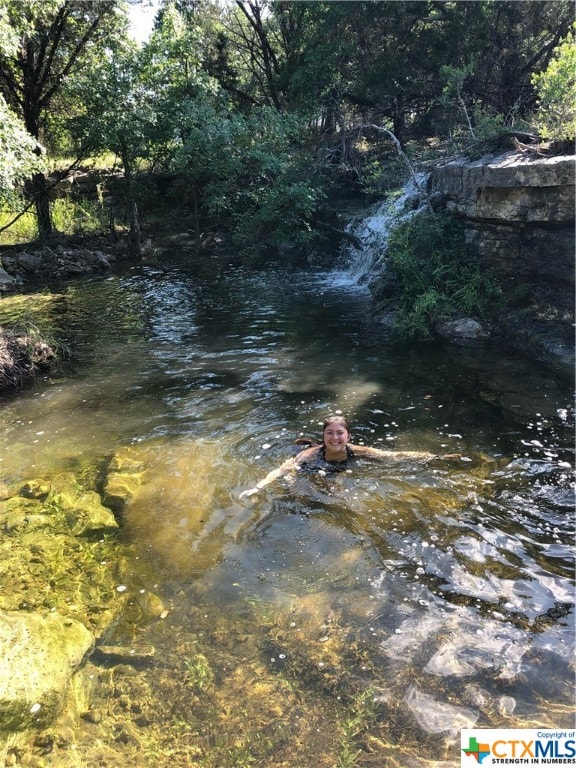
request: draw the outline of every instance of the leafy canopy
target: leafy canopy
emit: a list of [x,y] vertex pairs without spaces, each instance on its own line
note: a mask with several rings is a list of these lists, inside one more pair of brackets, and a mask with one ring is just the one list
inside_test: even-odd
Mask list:
[[537,90],[539,107],[536,120],[540,135],[545,139],[564,141],[576,138],[576,41],[573,31],[560,44],[555,50],[550,63],[544,71],[533,75],[532,81]]
[[44,170],[45,166],[44,159],[40,154],[37,142],[26,130],[23,124],[9,108],[0,94],[0,200],[13,196],[17,190],[32,174]]

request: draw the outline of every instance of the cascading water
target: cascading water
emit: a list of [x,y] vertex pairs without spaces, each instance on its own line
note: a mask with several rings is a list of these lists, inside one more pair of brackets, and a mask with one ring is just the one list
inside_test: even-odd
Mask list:
[[383,257],[389,236],[395,225],[417,214],[425,205],[421,191],[425,186],[427,174],[418,174],[415,179],[411,179],[404,187],[399,195],[393,199],[387,199],[374,205],[369,213],[352,221],[346,228],[347,232],[352,235],[363,245],[359,248],[350,243],[343,254],[345,261],[343,268],[334,276],[339,285],[367,287],[371,280],[384,269]]

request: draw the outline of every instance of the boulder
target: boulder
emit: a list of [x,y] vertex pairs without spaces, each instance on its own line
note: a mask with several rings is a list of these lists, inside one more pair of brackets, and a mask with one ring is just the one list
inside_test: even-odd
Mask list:
[[34,728],[44,728],[51,724],[64,708],[72,675],[93,647],[93,636],[80,622],[53,614],[45,615],[0,611],[0,732],[9,733]]
[[459,319],[449,320],[439,323],[436,327],[437,333],[443,337],[451,341],[466,341],[483,339],[488,337],[489,335],[484,328],[478,321],[471,318],[457,318]]
[[15,285],[17,281],[15,277],[11,275],[4,269],[0,266],[0,291],[7,290]]

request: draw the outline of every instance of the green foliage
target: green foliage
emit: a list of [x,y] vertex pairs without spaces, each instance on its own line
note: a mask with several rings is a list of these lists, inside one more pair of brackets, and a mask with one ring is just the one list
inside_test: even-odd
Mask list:
[[78,100],[82,98],[83,108],[71,121],[71,130],[76,142],[77,154],[81,156],[110,150],[132,167],[138,158],[149,155],[149,146],[153,139],[151,128],[155,123],[155,114],[152,100],[140,77],[136,47],[126,42],[117,46],[105,56],[101,60],[84,79],[77,79],[75,86]]
[[[572,27],[574,10],[568,0],[554,2],[398,3],[355,3],[307,3],[290,3],[261,0],[249,3],[219,3],[214,0],[161,2],[151,39],[141,47],[127,38],[126,6],[113,0],[23,2],[19,0],[0,0],[0,92],[11,110],[26,123],[26,130],[51,153],[83,158],[106,152],[121,160],[125,171],[127,208],[137,231],[135,171],[140,170],[179,170],[188,183],[184,195],[197,235],[216,228],[226,230],[230,242],[245,254],[268,253],[285,243],[309,243],[314,236],[311,224],[317,204],[331,183],[368,194],[381,194],[406,176],[397,157],[391,159],[389,137],[363,128],[372,123],[393,132],[405,148],[427,139],[462,142],[497,137],[531,114],[537,87],[543,136],[564,137],[574,132],[574,46],[566,37],[550,60],[551,52]],[[0,196],[21,187],[38,168],[32,145],[2,101],[0,105]],[[34,192],[41,237],[52,234],[48,192],[37,176]],[[545,70],[530,83],[531,73],[536,64]]]
[[53,209],[53,217],[55,225],[58,231],[64,234],[79,235],[101,232],[108,225],[108,218],[104,207],[96,202],[86,200],[74,201],[67,199],[59,199],[54,202]]
[[309,222],[321,196],[321,183],[311,178],[310,167],[305,165],[306,151],[301,138],[302,126],[298,116],[281,114],[273,108],[265,107],[252,110],[251,114],[230,114],[226,104],[216,105],[207,102],[189,101],[183,108],[183,130],[185,140],[177,163],[188,179],[195,205],[221,227],[228,229],[236,246],[247,254],[254,255],[284,242],[305,243],[312,237]]
[[447,122],[452,140],[459,146],[469,146],[470,142],[483,142],[496,139],[503,134],[507,134],[511,129],[524,130],[528,129],[528,123],[520,116],[519,104],[510,105],[506,113],[499,112],[494,107],[478,97],[474,91],[474,79],[478,68],[476,63],[469,63],[462,67],[447,65],[441,66],[440,77],[443,84],[443,90],[439,101],[450,116]]
[[18,43],[18,33],[10,18],[8,0],[0,0],[0,51],[7,55],[14,55],[17,49]]
[[547,68],[543,72],[533,75],[532,81],[537,90],[539,107],[536,119],[538,130],[543,139],[564,141],[576,139],[576,41],[573,32],[560,43],[555,50],[552,58]]
[[14,195],[18,187],[29,176],[44,169],[44,160],[37,151],[38,146],[37,142],[26,130],[23,124],[9,108],[0,94],[0,200],[5,199]]
[[434,324],[443,318],[458,314],[487,318],[499,300],[500,292],[493,279],[465,254],[463,226],[448,214],[437,214],[421,211],[397,225],[390,235],[385,258],[386,270],[376,292],[383,308],[398,310],[395,330],[401,338],[430,338]]

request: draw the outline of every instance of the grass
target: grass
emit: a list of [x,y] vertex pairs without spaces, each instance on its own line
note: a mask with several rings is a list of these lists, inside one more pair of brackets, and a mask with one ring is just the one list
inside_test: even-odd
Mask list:
[[[67,235],[86,235],[98,233],[107,227],[108,221],[108,214],[103,205],[95,201],[84,199],[75,201],[65,198],[55,200],[51,207],[52,218],[55,230],[60,233]],[[35,214],[30,210],[15,220],[19,212],[17,209],[5,209],[0,212],[0,245],[21,245],[35,241],[38,236]],[[8,229],[2,230],[9,225]]]
[[38,231],[34,214],[30,212],[25,213],[10,225],[9,229],[5,229],[15,217],[17,215],[17,211],[7,209],[0,211],[0,245],[17,245],[27,243],[35,240],[38,236]]

